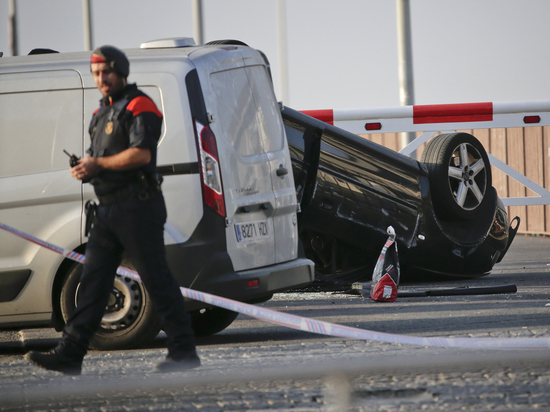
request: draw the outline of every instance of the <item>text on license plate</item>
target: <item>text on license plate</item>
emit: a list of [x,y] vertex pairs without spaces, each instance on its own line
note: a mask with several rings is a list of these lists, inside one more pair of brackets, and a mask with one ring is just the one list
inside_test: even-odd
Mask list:
[[257,221],[241,223],[236,223],[234,227],[236,236],[238,242],[243,242],[266,238],[271,237],[268,221],[264,220],[262,221]]

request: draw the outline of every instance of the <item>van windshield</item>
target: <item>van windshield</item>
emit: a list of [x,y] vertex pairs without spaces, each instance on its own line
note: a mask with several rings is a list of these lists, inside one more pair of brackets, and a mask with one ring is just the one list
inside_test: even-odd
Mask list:
[[264,66],[252,66],[218,72],[211,74],[212,88],[216,96],[218,112],[216,122],[220,121],[220,126],[226,139],[241,156],[246,156],[281,150],[283,146],[283,131],[280,113],[272,88],[271,82]]

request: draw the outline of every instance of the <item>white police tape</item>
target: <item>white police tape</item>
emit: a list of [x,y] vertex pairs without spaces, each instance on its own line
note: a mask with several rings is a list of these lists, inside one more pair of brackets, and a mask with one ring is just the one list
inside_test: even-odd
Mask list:
[[[482,349],[550,349],[550,337],[522,338],[460,338],[418,337],[378,332],[355,328],[307,318],[285,313],[240,302],[203,292],[181,287],[180,289],[183,296],[215,306],[243,314],[278,325],[303,331],[336,337],[340,337],[400,344],[408,344],[424,346]],[[20,237],[64,256],[79,263],[84,263],[85,258],[82,254],[60,247],[4,224],[0,222],[0,228]],[[120,266],[117,270],[117,274],[141,281],[138,273],[128,268]]]

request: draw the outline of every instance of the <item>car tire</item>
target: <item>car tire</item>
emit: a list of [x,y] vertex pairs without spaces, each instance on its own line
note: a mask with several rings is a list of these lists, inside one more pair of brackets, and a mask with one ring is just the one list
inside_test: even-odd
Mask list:
[[[161,329],[161,323],[149,296],[142,283],[120,275],[116,275],[112,296],[101,323],[90,343],[90,348],[98,350],[109,350],[134,348],[142,346],[150,342],[157,336]],[[74,314],[83,265],[77,263],[70,271],[64,282],[60,297],[60,304],[64,323]]]
[[222,40],[216,40],[208,42],[204,45],[237,45],[244,46],[248,47],[249,46],[245,43],[241,41],[232,39],[224,39]]
[[440,135],[429,141],[422,155],[421,160],[428,167],[432,202],[436,213],[439,218],[446,220],[471,220],[480,215],[490,203],[492,183],[491,168],[487,154],[481,143],[472,135],[465,133],[453,133]]
[[231,311],[226,309],[216,307],[212,307],[190,312],[192,327],[196,336],[207,336],[212,335],[221,331],[228,327],[238,316],[238,312]]

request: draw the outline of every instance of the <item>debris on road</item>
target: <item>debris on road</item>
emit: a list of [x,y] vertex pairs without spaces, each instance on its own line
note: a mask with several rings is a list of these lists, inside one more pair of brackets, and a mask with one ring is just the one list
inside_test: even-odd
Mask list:
[[[397,293],[397,297],[401,298],[408,297],[446,296],[467,295],[503,294],[513,293],[517,293],[517,286],[513,284],[508,285],[480,287],[475,287],[471,288],[466,286],[462,287],[447,289],[437,289],[421,291],[401,291]],[[359,282],[352,283],[352,289],[347,293],[366,297],[370,297],[370,290],[372,286],[370,282],[363,283]]]

